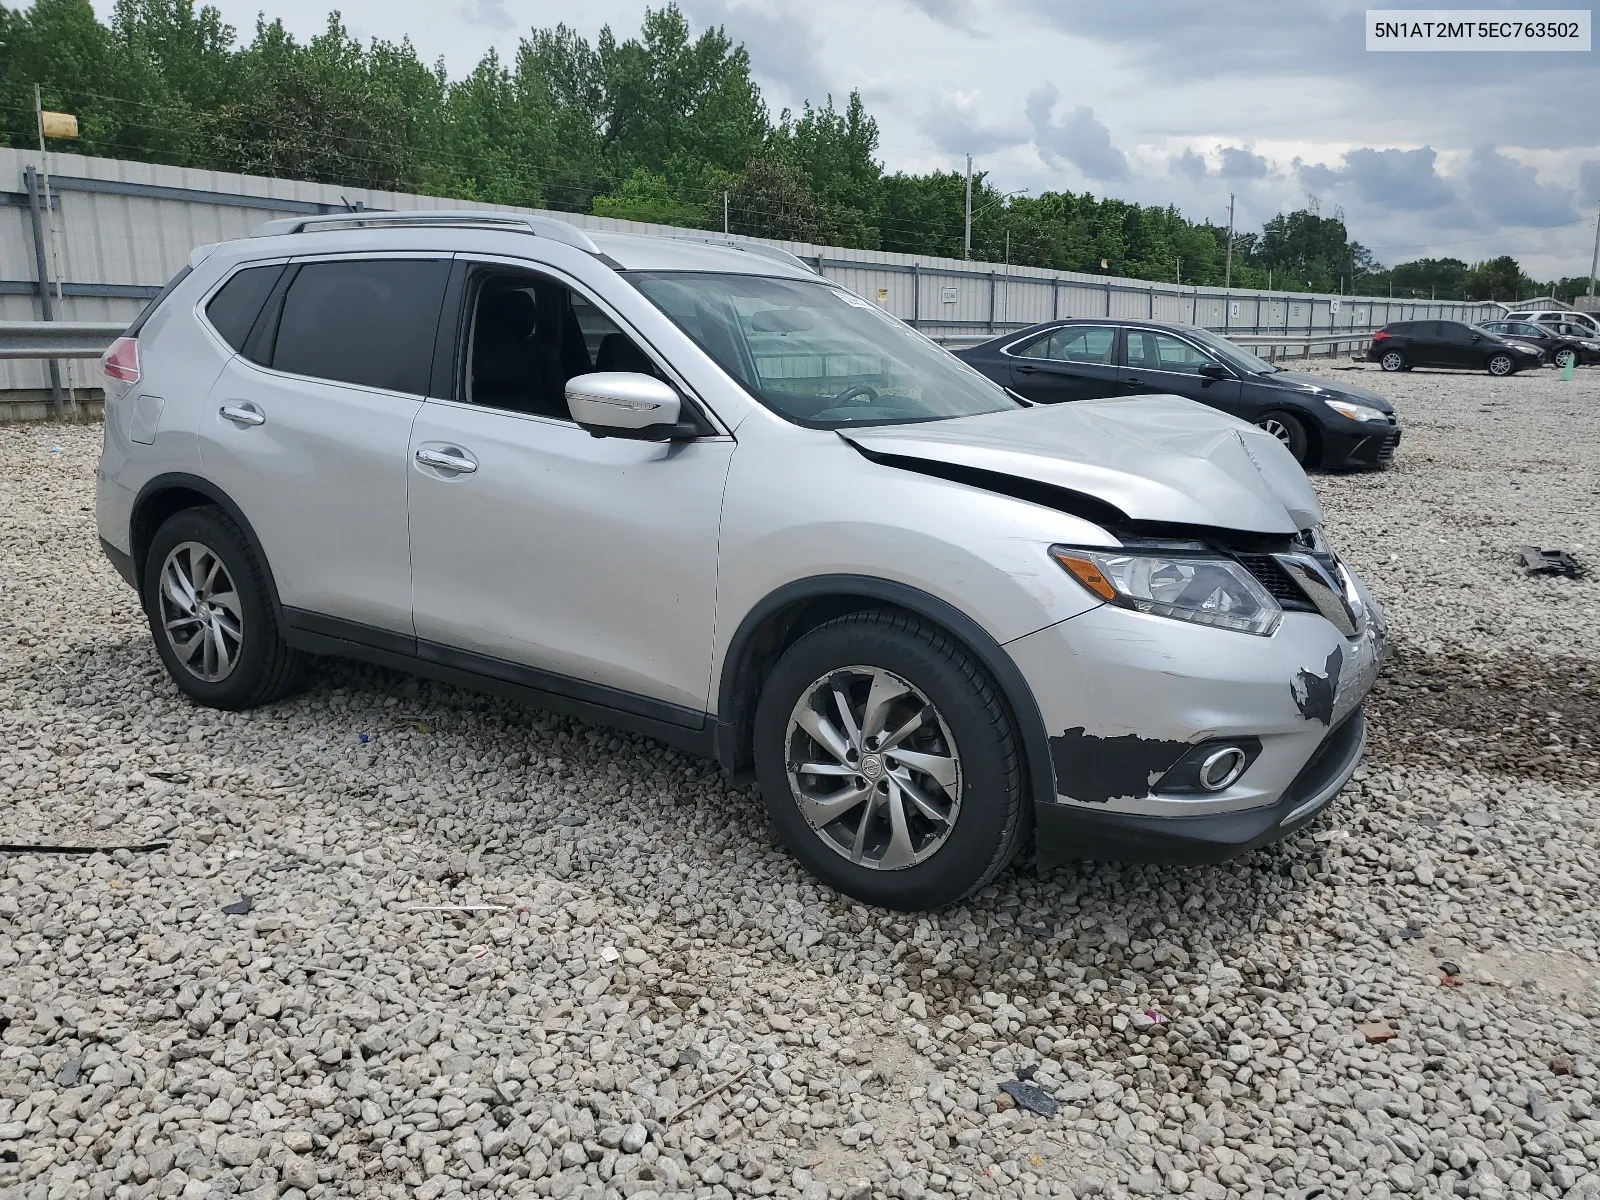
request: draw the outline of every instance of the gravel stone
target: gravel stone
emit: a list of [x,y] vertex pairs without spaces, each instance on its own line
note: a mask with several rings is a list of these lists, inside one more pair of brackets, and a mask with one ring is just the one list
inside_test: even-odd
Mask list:
[[[1042,876],[1024,863],[963,904],[930,915],[877,912],[827,891],[770,843],[759,799],[705,763],[654,742],[358,664],[318,663],[303,694],[255,713],[217,713],[182,702],[161,669],[133,596],[100,555],[92,515],[97,428],[8,425],[0,449],[0,843],[171,844],[160,852],[0,856],[0,1195],[28,1200],[146,1200],[150,1197],[521,1197],[872,1200],[954,1197],[1568,1196],[1600,1200],[1596,972],[1600,965],[1600,579],[1527,578],[1512,557],[1519,543],[1565,547],[1600,569],[1600,369],[1512,376],[1356,371],[1311,368],[1393,398],[1407,430],[1393,470],[1313,476],[1336,544],[1386,604],[1396,647],[1369,705],[1369,758],[1332,812],[1286,843],[1211,869],[1079,864]],[[1018,1110],[998,1085],[1029,1078],[1063,1106],[1049,1119]],[[1369,1045],[1363,1026],[1395,1032]],[[220,912],[248,894],[250,913]]]

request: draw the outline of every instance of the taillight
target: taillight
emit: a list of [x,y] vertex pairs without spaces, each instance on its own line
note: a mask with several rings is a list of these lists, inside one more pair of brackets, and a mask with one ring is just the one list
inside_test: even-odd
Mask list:
[[108,378],[128,383],[137,383],[140,378],[138,340],[132,337],[124,336],[116,339],[100,359],[103,371]]
[[1391,333],[1385,330],[1379,330],[1372,335],[1372,341],[1375,343],[1379,341],[1387,339],[1393,336]]

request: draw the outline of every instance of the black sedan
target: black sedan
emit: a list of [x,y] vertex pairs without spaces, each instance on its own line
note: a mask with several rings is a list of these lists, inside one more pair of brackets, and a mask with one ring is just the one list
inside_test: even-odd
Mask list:
[[1537,323],[1528,321],[1496,320],[1479,324],[1476,328],[1514,342],[1524,342],[1542,351],[1546,360],[1563,369],[1571,365],[1585,365],[1600,362],[1600,339],[1575,325]]
[[1038,325],[956,351],[957,355],[990,378],[1033,402],[1048,403],[1140,394],[1174,394],[1191,398],[1254,424],[1276,435],[1303,465],[1328,467],[1383,466],[1391,460],[1402,434],[1390,402],[1365,389],[1275,367],[1212,332],[1194,326],[1129,320],[1081,318]]
[[1511,341],[1496,334],[1456,321],[1425,320],[1390,323],[1375,332],[1367,353],[1368,361],[1376,362],[1386,371],[1410,370],[1415,367],[1483,370],[1492,375],[1504,377],[1526,368],[1538,366],[1544,362],[1544,352],[1524,342]]

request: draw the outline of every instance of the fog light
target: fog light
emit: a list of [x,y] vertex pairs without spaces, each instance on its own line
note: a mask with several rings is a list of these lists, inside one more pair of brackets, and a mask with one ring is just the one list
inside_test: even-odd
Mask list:
[[1158,794],[1208,794],[1222,791],[1237,783],[1262,751],[1260,738],[1247,735],[1207,739],[1189,747],[1179,760],[1162,775],[1151,790]]
[[1200,764],[1198,775],[1201,786],[1208,791],[1221,791],[1235,783],[1243,773],[1250,760],[1244,750],[1237,746],[1228,746],[1212,752]]

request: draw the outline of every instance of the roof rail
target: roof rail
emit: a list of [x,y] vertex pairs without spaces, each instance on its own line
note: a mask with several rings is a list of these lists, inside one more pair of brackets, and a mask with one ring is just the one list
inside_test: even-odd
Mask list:
[[723,246],[773,260],[816,274],[816,269],[804,260],[788,251],[762,243],[740,240],[724,236],[689,234],[665,234],[673,240],[691,241]]
[[591,254],[600,254],[599,247],[579,228],[559,219],[490,210],[445,210],[373,211],[363,210],[346,213],[316,214],[270,221],[257,228],[252,236],[260,237],[347,229],[424,227],[489,228],[528,233],[572,246]]

